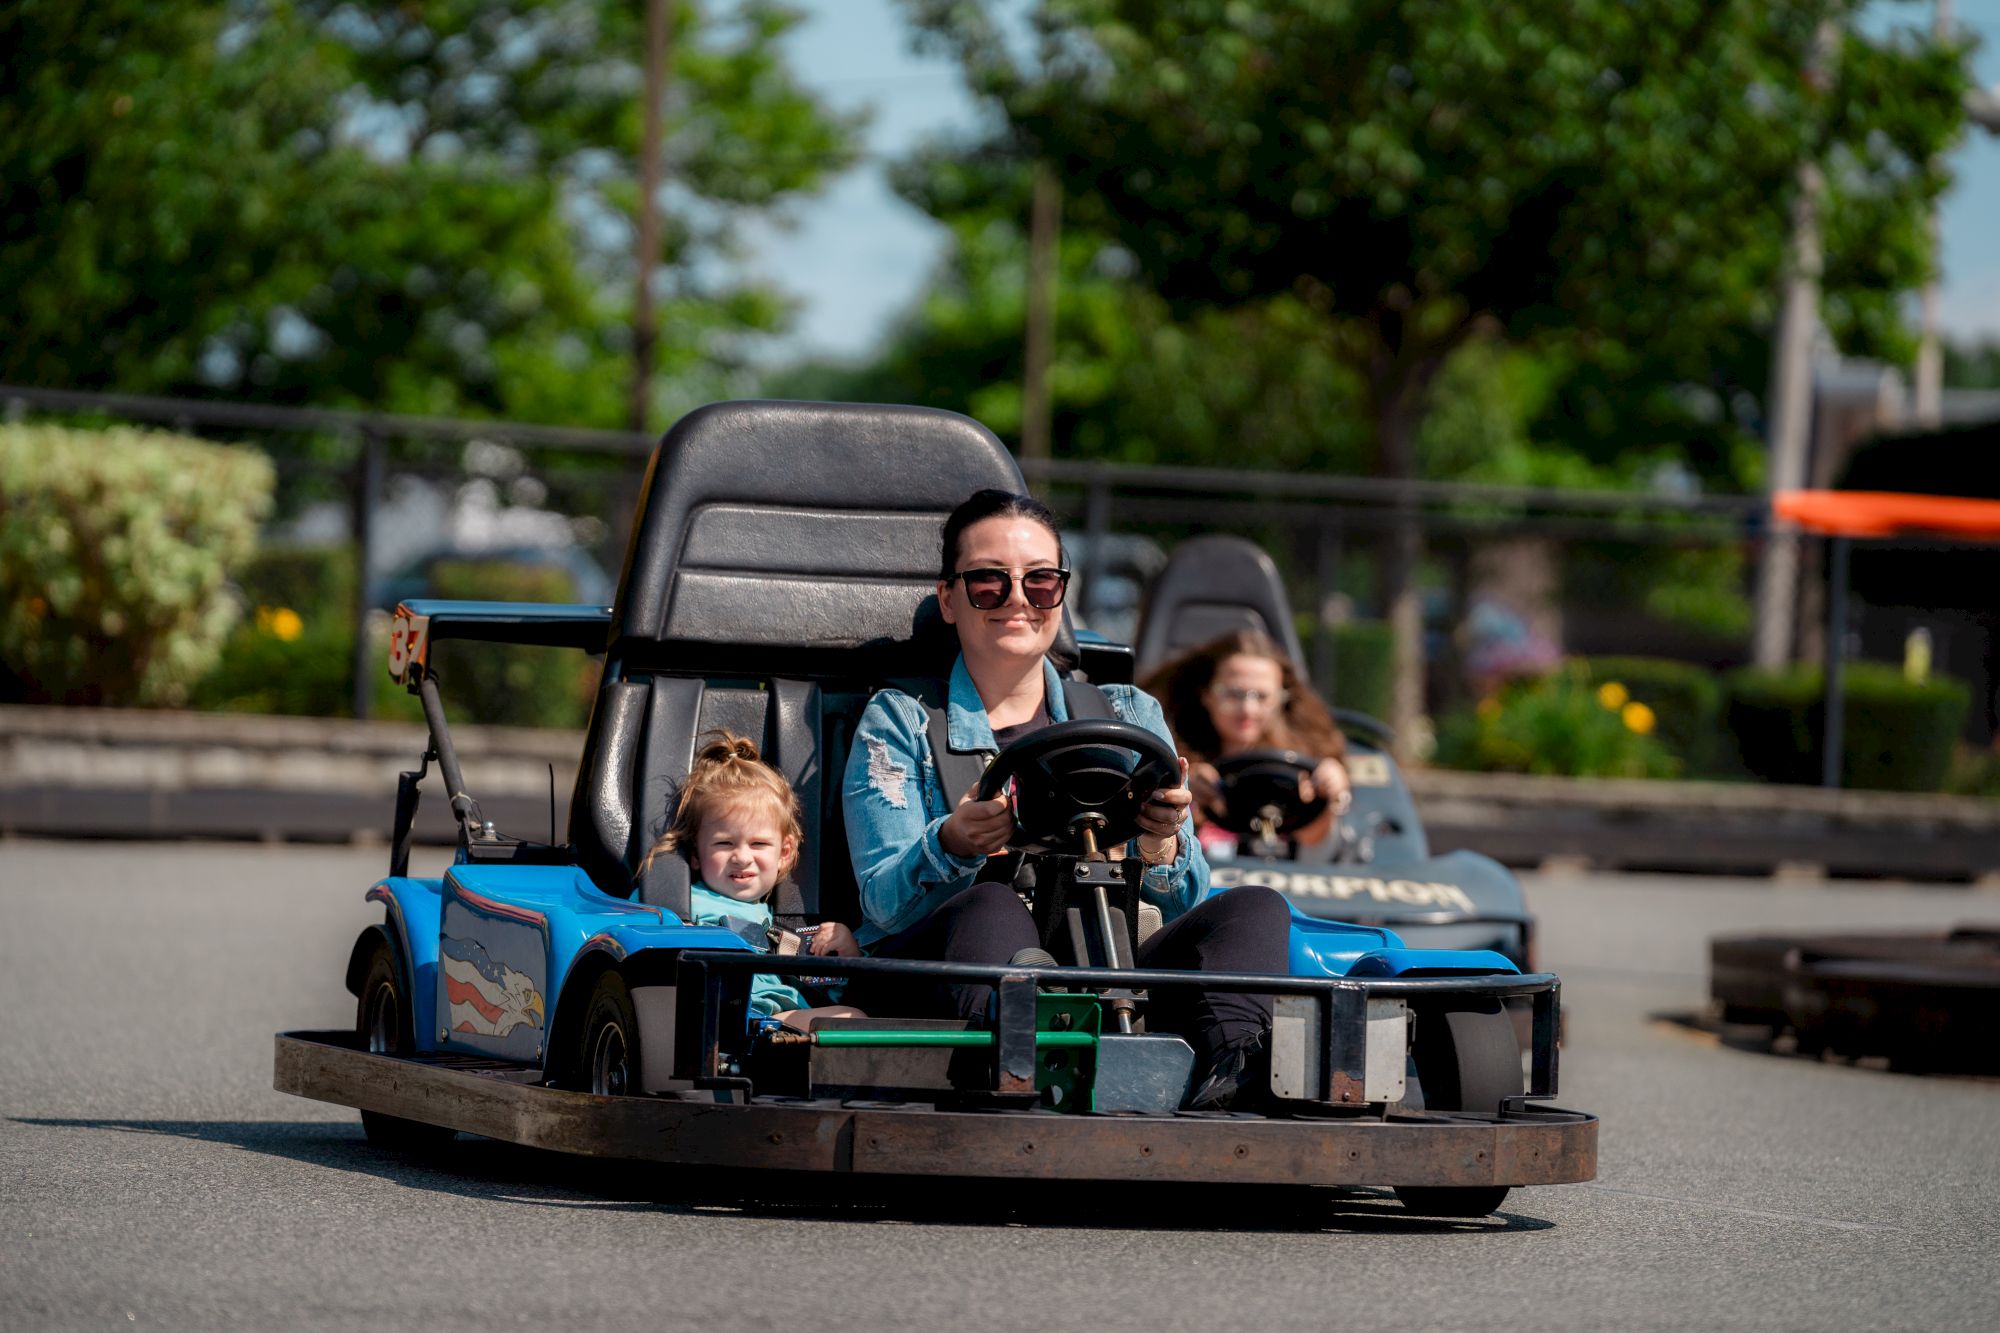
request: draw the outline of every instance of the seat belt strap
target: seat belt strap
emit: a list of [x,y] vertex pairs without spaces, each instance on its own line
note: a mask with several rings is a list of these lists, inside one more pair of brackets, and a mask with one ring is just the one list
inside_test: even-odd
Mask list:
[[[946,682],[932,678],[892,680],[888,683],[917,699],[926,711],[926,735],[949,803],[977,784],[997,752],[992,750],[955,751],[949,743]],[[1117,715],[1107,695],[1097,685],[1066,678],[1062,682],[1066,710],[1071,720],[1116,720]]]

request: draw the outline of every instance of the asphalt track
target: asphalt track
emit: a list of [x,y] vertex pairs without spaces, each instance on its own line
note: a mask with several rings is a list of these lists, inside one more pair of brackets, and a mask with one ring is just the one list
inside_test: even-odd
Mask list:
[[1700,1004],[1709,934],[1759,928],[2000,920],[2000,894],[1965,890],[1626,877],[1532,879],[1546,963],[1565,975],[1570,1017],[1561,1100],[1602,1115],[1601,1174],[1596,1184],[1516,1192],[1497,1219],[1449,1225],[1407,1217],[1387,1194],[1237,1199],[1193,1191],[1005,1190],[955,1181],[916,1197],[854,1194],[851,1182],[788,1184],[750,1201],[731,1178],[631,1172],[466,1140],[442,1164],[414,1164],[371,1151],[350,1113],[270,1091],[271,1032],[347,1022],[353,1006],[338,977],[354,932],[371,918],[359,895],[384,859],[380,849],[7,842],[0,854],[0,1329],[145,1327],[797,1329],[1092,1329],[1556,1328],[1991,1329],[2000,1315],[2000,1082],[1923,1078],[1727,1049],[1654,1019]]

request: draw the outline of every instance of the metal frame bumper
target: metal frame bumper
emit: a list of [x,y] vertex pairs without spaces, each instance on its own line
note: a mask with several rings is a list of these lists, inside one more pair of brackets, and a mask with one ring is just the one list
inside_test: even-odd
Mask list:
[[1598,1120],[1585,1113],[1539,1108],[1496,1115],[1441,1113],[1266,1119],[1244,1116],[1069,1115],[1045,1112],[950,1112],[918,1107],[754,1100],[745,1106],[658,1097],[605,1097],[544,1087],[523,1067],[449,1057],[396,1057],[359,1050],[349,1031],[279,1033],[275,1040],[275,1089],[546,1150],[681,1165],[898,1175],[1208,1183],[1472,1187],[1544,1185],[1590,1180],[1596,1171]]

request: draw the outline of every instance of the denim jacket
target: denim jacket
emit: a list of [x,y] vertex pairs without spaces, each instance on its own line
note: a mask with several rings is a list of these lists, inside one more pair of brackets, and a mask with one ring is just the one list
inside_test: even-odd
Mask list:
[[[733,931],[761,952],[770,952],[768,930],[772,923],[772,911],[767,901],[748,902],[730,898],[697,882],[690,889],[692,924],[723,927]],[[751,978],[750,1009],[755,1016],[769,1017],[781,1012],[811,1007],[812,1003],[795,988],[773,974],[757,973]]]
[[[976,880],[986,858],[955,856],[941,847],[938,831],[963,793],[946,792],[928,742],[926,710],[920,701],[897,689],[876,692],[859,721],[845,771],[843,801],[848,842],[866,923],[855,932],[864,946],[910,927]],[[1190,826],[1184,825],[1173,862],[1146,870],[1140,892],[1171,920],[1201,900],[1209,888],[1208,867]],[[998,750],[987,713],[961,656],[950,675],[946,713],[947,733],[954,750]],[[1118,718],[1144,727],[1173,744],[1158,702],[1131,685],[1102,686]],[[1053,665],[1044,662],[1046,702],[1051,722],[1069,721],[1061,683]],[[1127,855],[1137,856],[1136,837],[1127,847]]]

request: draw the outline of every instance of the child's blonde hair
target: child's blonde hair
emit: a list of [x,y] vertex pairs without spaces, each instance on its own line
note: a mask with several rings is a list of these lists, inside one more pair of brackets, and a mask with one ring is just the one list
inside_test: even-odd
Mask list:
[[802,815],[797,797],[786,778],[762,758],[754,742],[726,730],[708,733],[715,738],[702,746],[679,790],[673,819],[640,863],[637,874],[642,875],[661,852],[679,852],[693,865],[698,857],[701,823],[708,814],[722,808],[747,807],[772,813],[789,848],[780,870],[781,879],[794,869],[803,837]]

